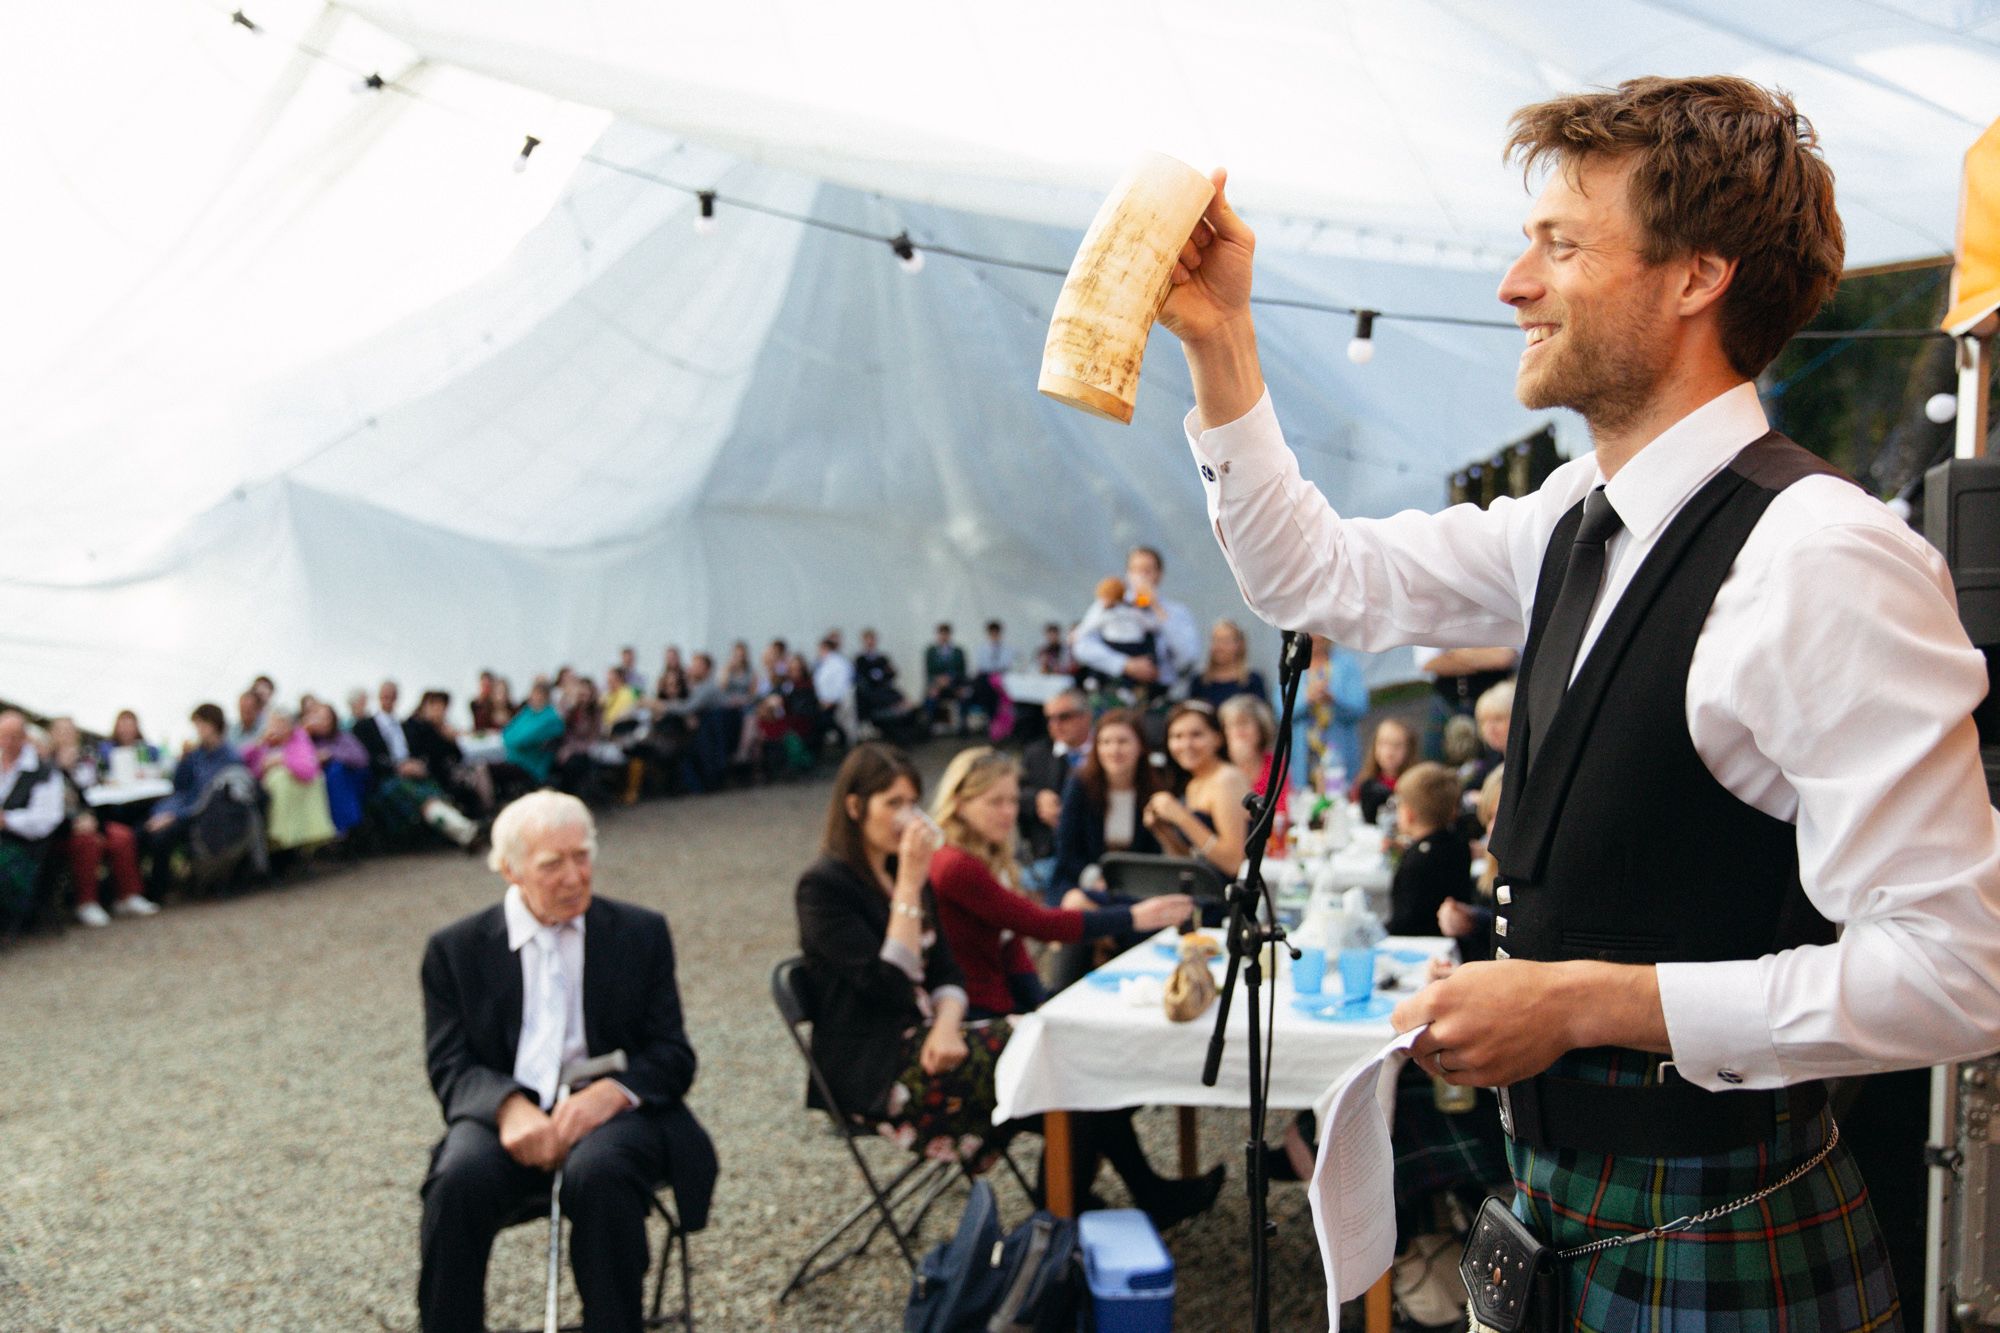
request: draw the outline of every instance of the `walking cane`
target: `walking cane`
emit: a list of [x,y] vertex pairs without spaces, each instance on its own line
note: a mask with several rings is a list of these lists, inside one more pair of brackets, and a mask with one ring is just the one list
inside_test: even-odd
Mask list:
[[[545,1333],[558,1333],[558,1317],[561,1210],[560,1198],[564,1169],[560,1164],[554,1173],[552,1182],[545,1307]],[[601,1056],[570,1062],[561,1069],[556,1099],[558,1106],[566,1099],[574,1084],[627,1070],[628,1064],[625,1052],[621,1048]]]

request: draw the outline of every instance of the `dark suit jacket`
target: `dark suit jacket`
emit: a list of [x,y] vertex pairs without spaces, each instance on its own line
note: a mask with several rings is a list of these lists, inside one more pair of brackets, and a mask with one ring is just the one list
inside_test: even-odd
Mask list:
[[[652,1118],[667,1137],[673,1184],[682,1223],[691,1231],[704,1227],[717,1168],[712,1144],[683,1101],[696,1073],[696,1057],[684,1031],[671,936],[664,916],[647,909],[595,896],[585,914],[583,998],[586,1050],[592,1056],[623,1048],[630,1066],[617,1080],[641,1101],[631,1113]],[[504,910],[497,904],[437,931],[428,943],[422,967],[428,1072],[448,1125],[464,1118],[494,1126],[500,1104],[512,1093],[537,1094],[512,1078],[522,1021],[523,987],[520,959],[508,948]]]
[[1055,755],[1052,741],[1043,736],[1026,746],[1021,757],[1019,830],[1034,858],[1039,859],[1054,855],[1057,832],[1041,820],[1035,808],[1038,792],[1048,790],[1061,794],[1073,770],[1067,758]]
[[[353,723],[352,731],[368,754],[371,773],[378,782],[394,776],[395,762],[375,716],[371,715]],[[407,742],[408,734],[406,729],[405,736]]]
[[[859,1115],[876,1113],[904,1066],[904,1033],[924,1025],[910,977],[880,956],[890,917],[889,897],[841,861],[824,856],[805,872],[795,890],[801,949],[815,1009],[810,1050],[844,1111]],[[964,986],[964,977],[936,925],[936,908],[927,888],[925,895],[925,931],[935,936],[924,957],[926,991],[947,985]],[[808,1086],[808,1105],[821,1106],[816,1087]]]
[[460,745],[426,720],[413,715],[401,722],[411,757],[425,763],[430,780],[448,789],[452,786],[453,768],[464,760]]

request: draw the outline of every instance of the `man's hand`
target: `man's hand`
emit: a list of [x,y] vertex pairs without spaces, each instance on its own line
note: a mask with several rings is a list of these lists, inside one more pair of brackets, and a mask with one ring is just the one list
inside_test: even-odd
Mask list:
[[176,816],[170,813],[159,813],[151,816],[147,821],[145,826],[148,831],[156,833],[171,827],[176,821]]
[[565,1153],[598,1127],[631,1107],[630,1099],[615,1081],[607,1078],[594,1081],[558,1104],[548,1118],[564,1147]]
[[397,773],[404,778],[421,779],[428,776],[428,771],[423,761],[412,758],[403,761],[397,765]]
[[1132,656],[1126,658],[1123,664],[1122,673],[1126,678],[1143,683],[1152,683],[1159,679],[1159,669],[1153,658],[1141,656]]
[[1511,959],[1467,964],[1400,1003],[1391,1016],[1398,1032],[1429,1023],[1411,1050],[1420,1066],[1455,1084],[1497,1087],[1540,1074],[1564,1052],[1581,1047],[1612,1045],[1662,1053],[1671,1052],[1653,967],[1592,962],[1545,963]]
[[1255,236],[1234,212],[1223,193],[1228,173],[1219,169],[1212,175],[1216,191],[1203,217],[1181,249],[1171,277],[1171,288],[1158,321],[1185,343],[1199,343],[1238,319],[1248,321]]
[[72,828],[75,833],[87,836],[95,835],[99,830],[99,825],[96,817],[91,813],[87,811],[78,813],[72,822]]
[[1058,825],[1061,811],[1061,797],[1056,791],[1043,789],[1036,792],[1035,805],[1037,818],[1046,825],[1052,828]]
[[565,1142],[550,1116],[524,1094],[516,1092],[503,1101],[497,1115],[497,1126],[501,1147],[515,1160],[524,1166],[552,1172],[565,1159],[570,1144]]
[[934,1075],[957,1068],[967,1058],[968,1049],[959,1026],[956,1022],[947,1023],[940,1021],[931,1027],[920,1051],[920,1064],[926,1074]]

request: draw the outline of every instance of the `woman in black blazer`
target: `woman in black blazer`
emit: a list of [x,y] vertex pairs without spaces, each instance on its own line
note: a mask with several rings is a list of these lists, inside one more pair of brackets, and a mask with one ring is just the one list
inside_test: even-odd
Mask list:
[[1161,845],[1144,823],[1144,812],[1152,795],[1165,787],[1158,771],[1151,764],[1136,712],[1116,708],[1105,713],[1094,723],[1090,752],[1064,788],[1056,835],[1056,863],[1046,895],[1050,905],[1059,905],[1067,890],[1078,887],[1085,869],[1098,863],[1108,850],[1159,854]]
[[[810,1049],[844,1113],[927,1155],[987,1156],[1000,1141],[990,1118],[996,1101],[992,1069],[1011,1029],[1004,1019],[967,1025],[963,977],[936,925],[935,909],[926,880],[939,835],[917,809],[921,780],[907,756],[893,748],[869,742],[852,751],[836,776],[821,857],[803,875],[795,891],[801,946],[816,1004]],[[808,1104],[821,1105],[814,1088],[808,1087]]]

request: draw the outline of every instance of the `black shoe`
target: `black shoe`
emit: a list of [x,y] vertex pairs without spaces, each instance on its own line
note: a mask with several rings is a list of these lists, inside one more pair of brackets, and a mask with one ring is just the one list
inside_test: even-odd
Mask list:
[[1156,1230],[1162,1232],[1182,1221],[1204,1212],[1213,1206],[1226,1179],[1226,1166],[1219,1165],[1201,1177],[1161,1182],[1144,1209]]

